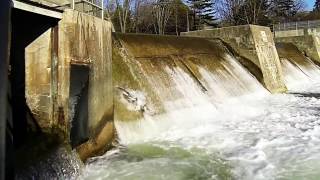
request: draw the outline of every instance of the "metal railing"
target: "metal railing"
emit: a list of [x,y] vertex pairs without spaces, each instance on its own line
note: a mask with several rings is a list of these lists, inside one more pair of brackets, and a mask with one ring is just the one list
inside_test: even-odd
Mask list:
[[69,8],[88,14],[104,19],[105,17],[104,12],[105,14],[104,7],[104,0],[16,0],[19,4],[19,1],[30,4],[31,5],[49,9],[52,10],[57,10],[62,11],[65,9],[69,9]]
[[307,29],[316,28],[320,28],[320,20],[315,20],[311,21],[307,21],[291,22],[285,23],[273,24],[273,31],[285,31],[290,30]]
[[79,0],[81,1],[72,0],[71,7],[73,9],[89,14],[100,17],[103,19],[104,19],[104,0]]

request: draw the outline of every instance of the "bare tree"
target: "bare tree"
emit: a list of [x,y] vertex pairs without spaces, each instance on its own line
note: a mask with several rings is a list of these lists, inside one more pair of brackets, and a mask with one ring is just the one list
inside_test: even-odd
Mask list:
[[139,26],[138,26],[140,18],[140,7],[143,0],[135,0],[134,5],[134,9],[133,28],[134,28],[136,33],[140,32],[139,31]]
[[295,6],[294,7],[295,11],[300,12],[305,11],[307,7],[307,5],[305,1],[303,0],[296,0],[295,2]]
[[187,27],[187,32],[191,31],[190,30],[190,26],[189,17],[189,9],[187,9],[186,13]]
[[109,17],[113,22],[115,31],[118,31],[124,33],[128,32],[143,33],[151,33],[162,34],[166,33],[179,35],[181,31],[186,31],[187,28],[188,14],[191,10],[180,0],[105,0],[106,4],[106,11],[108,11]]
[[269,5],[267,1],[268,0],[246,0],[246,1],[242,8],[246,19],[246,24],[258,24],[265,25],[267,17],[266,16]]
[[173,4],[171,0],[157,0],[154,5],[153,12],[153,14],[155,18],[155,23],[154,25],[156,33],[160,34],[164,34],[166,26],[171,15],[173,11]]
[[178,4],[175,4],[175,9],[174,7],[175,11],[175,27],[176,35],[178,36],[179,35],[178,28]]
[[243,18],[241,17],[237,17],[237,14],[239,14],[241,5],[244,1],[245,0],[220,0],[222,1],[218,1],[216,5],[218,17],[219,15],[220,19],[222,19],[230,24],[234,25],[238,24],[237,22],[238,18]]
[[127,29],[127,22],[131,5],[131,0],[116,0],[116,10],[118,14],[118,19],[120,26],[120,31],[123,33],[125,33]]
[[270,0],[221,0],[217,5],[218,13],[221,19],[222,19],[226,22],[231,25],[252,24],[268,25],[269,21],[268,12],[270,5]]
[[132,23],[132,32],[139,33],[153,33],[154,31],[154,27],[153,29],[154,23],[153,10],[153,6],[154,2],[151,0],[132,0],[135,1],[131,4],[134,4],[134,9],[132,9],[131,20],[132,20],[131,25]]

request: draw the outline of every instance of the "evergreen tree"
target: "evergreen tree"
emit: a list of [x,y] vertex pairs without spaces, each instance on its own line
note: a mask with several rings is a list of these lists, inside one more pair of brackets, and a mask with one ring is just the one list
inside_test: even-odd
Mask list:
[[316,12],[320,12],[320,0],[316,0],[315,2],[313,11]]
[[216,26],[215,22],[214,21],[216,20],[215,15],[214,6],[214,2],[211,0],[188,0],[188,2],[193,13],[192,12],[193,18],[193,25],[192,29],[199,29],[202,25]]

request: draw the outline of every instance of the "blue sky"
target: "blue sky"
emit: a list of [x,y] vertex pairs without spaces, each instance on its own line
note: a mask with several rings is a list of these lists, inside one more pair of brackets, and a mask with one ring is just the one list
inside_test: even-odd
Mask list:
[[307,5],[307,10],[311,10],[313,7],[315,0],[305,0],[305,1]]

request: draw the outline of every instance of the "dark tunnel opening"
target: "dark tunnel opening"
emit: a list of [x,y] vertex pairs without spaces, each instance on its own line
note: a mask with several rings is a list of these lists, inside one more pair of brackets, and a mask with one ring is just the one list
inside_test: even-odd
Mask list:
[[70,138],[71,146],[74,148],[88,140],[89,136],[88,121],[88,97],[89,79],[89,75],[90,71],[89,66],[72,64],[70,71],[70,102],[69,106],[73,111],[71,119],[72,119]]

